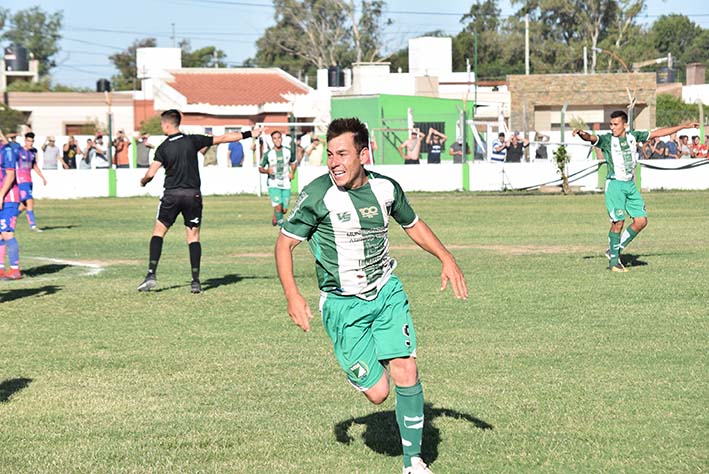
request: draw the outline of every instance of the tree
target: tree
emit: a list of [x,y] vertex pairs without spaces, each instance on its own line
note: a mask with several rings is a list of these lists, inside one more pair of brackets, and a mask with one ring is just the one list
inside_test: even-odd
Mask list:
[[0,23],[4,23],[9,18],[9,28],[1,34],[0,39],[9,41],[24,46],[39,63],[39,75],[43,77],[48,75],[52,68],[56,67],[56,62],[53,58],[59,50],[60,31],[62,26],[63,12],[48,13],[36,6],[23,10],[17,11],[14,15],[10,15],[7,9],[0,11]]
[[140,89],[140,84],[137,80],[136,49],[146,47],[156,47],[157,43],[156,38],[146,38],[134,41],[132,45],[122,52],[113,54],[109,58],[119,72],[119,74],[113,76],[111,80],[113,90],[125,90]]
[[155,115],[140,122],[140,132],[143,134],[156,135],[160,135],[164,134],[163,130],[162,132],[161,119],[160,115]]
[[218,49],[214,46],[208,46],[192,51],[190,41],[186,39],[184,39],[178,44],[182,51],[181,56],[182,67],[188,68],[211,67],[218,67],[223,68],[227,65],[222,61],[227,57],[223,50]]
[[656,100],[656,125],[659,127],[665,127],[672,126],[687,121],[698,121],[699,115],[699,108],[697,104],[689,104],[684,102],[680,99],[669,94],[658,94]]
[[5,133],[17,131],[21,125],[26,124],[27,119],[24,113],[11,108],[4,104],[0,103],[0,130],[6,131]]
[[356,15],[354,1],[338,0],[274,0],[275,19],[276,25],[268,28],[257,42],[256,64],[263,67],[279,67],[297,76],[330,66],[349,66],[353,61],[362,60],[372,61],[379,59],[382,46],[380,31],[381,16],[385,4],[383,0],[362,0],[359,7],[360,15]]

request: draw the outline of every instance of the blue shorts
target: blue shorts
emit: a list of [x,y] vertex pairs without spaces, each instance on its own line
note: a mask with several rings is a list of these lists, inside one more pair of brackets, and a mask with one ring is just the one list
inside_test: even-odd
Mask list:
[[0,232],[14,232],[15,228],[16,220],[17,216],[19,213],[19,203],[15,202],[3,202],[3,207],[0,211]]
[[18,185],[20,198],[20,202],[24,202],[33,198],[32,192],[33,188],[33,183],[29,182],[24,183],[19,183]]

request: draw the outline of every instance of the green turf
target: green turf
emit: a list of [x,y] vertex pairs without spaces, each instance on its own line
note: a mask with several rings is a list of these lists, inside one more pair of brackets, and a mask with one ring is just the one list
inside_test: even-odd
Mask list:
[[[320,322],[306,335],[289,322],[271,253],[277,231],[270,226],[270,207],[265,197],[206,197],[203,236],[203,295],[190,295],[188,253],[180,226],[168,234],[159,271],[159,291],[141,295],[134,289],[145,274],[149,238],[157,200],[152,198],[39,201],[36,216],[45,233],[29,233],[23,215],[18,232],[26,278],[18,282],[0,282],[0,470],[4,473],[351,473],[400,473],[400,449],[395,427],[393,398],[376,408],[348,386],[339,370]],[[708,363],[709,192],[646,192],[650,225],[626,250],[631,273],[613,275],[606,270],[607,223],[602,195],[538,196],[455,194],[411,194],[415,209],[453,250],[467,276],[472,297],[464,303],[439,292],[439,262],[415,247],[398,227],[392,228],[392,253],[399,261],[397,272],[408,291],[419,337],[419,363],[428,405],[423,454],[436,473],[632,473],[707,472],[709,468]],[[314,311],[318,300],[312,259],[304,244],[296,250],[296,275]],[[92,263],[104,269],[96,275],[77,263]]]

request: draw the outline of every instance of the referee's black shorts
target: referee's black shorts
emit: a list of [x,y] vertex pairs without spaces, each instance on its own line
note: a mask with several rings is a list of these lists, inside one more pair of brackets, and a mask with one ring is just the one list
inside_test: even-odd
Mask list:
[[174,224],[179,214],[182,214],[185,226],[191,228],[200,227],[202,219],[202,212],[203,206],[201,193],[199,190],[179,189],[165,190],[158,207],[157,220],[169,228]]

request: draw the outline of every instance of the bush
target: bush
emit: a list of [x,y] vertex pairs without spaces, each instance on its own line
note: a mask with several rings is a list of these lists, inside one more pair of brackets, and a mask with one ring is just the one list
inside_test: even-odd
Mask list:
[[140,132],[144,134],[155,135],[162,135],[163,133],[161,126],[161,119],[159,115],[156,115],[148,119],[141,121],[140,126]]
[[658,94],[656,101],[656,127],[663,127],[674,126],[686,121],[699,121],[699,106],[696,104],[689,104],[676,97],[669,94]]

